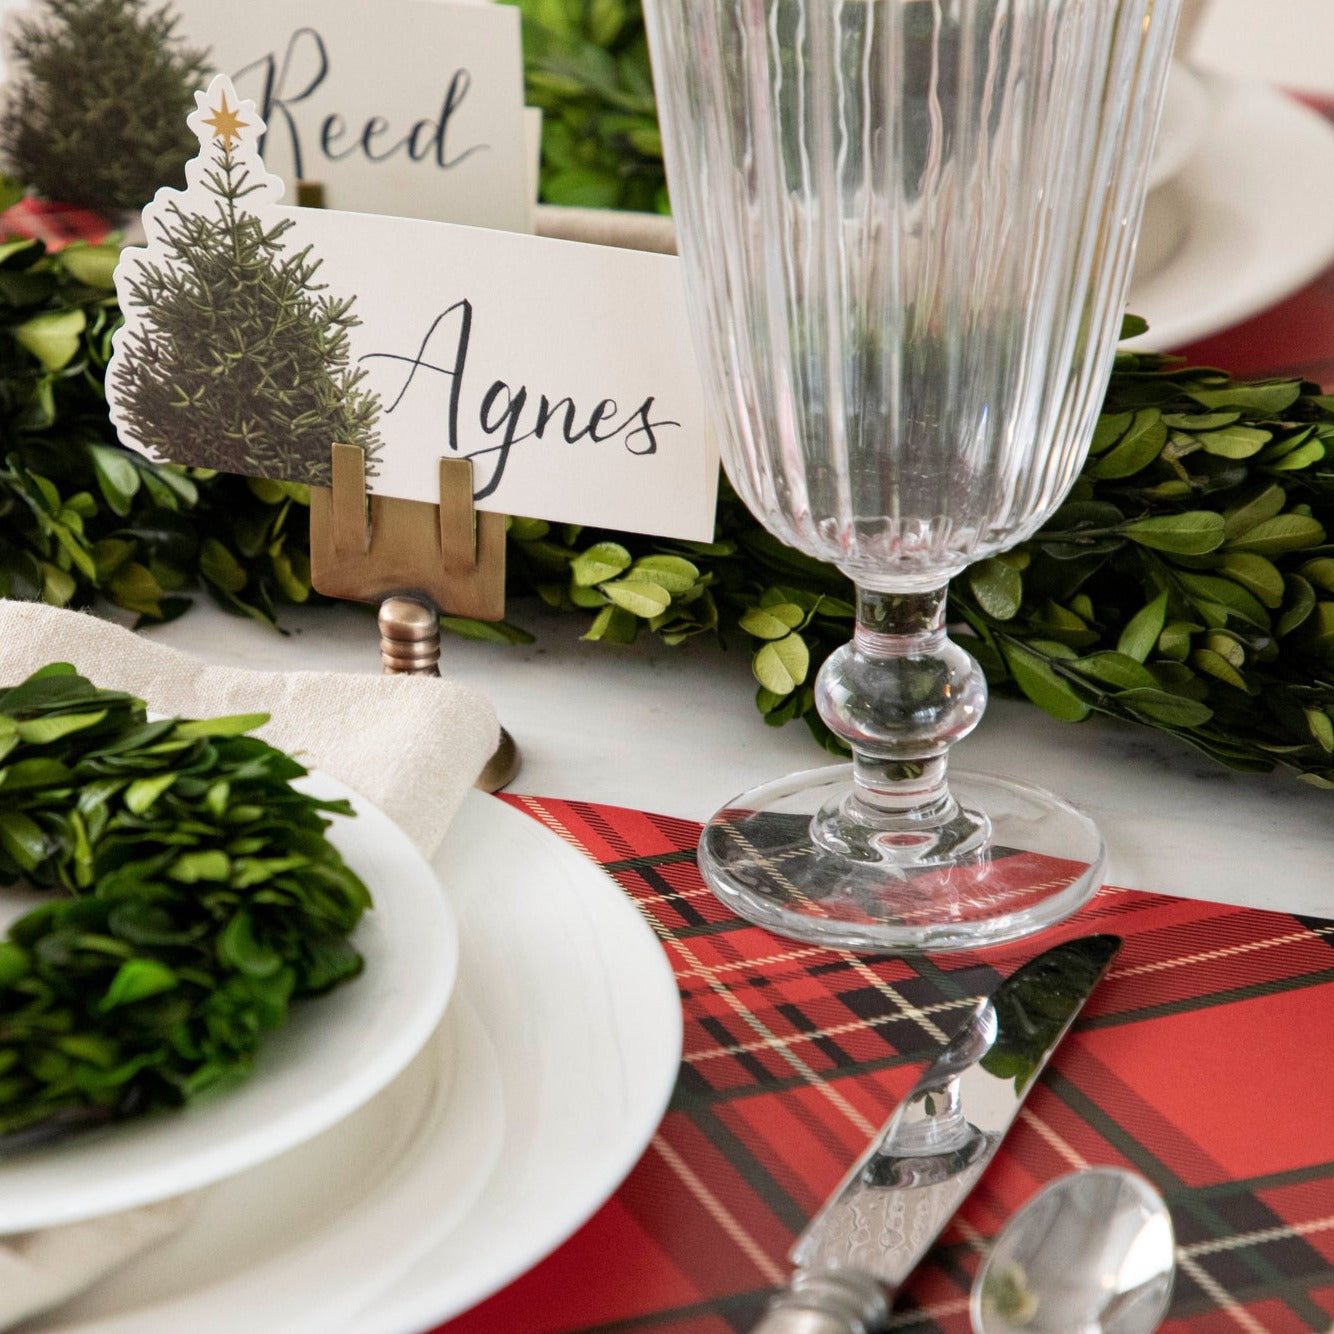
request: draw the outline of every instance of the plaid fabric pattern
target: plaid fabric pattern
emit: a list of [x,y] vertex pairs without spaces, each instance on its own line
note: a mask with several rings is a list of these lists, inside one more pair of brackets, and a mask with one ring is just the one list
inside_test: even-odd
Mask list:
[[785,1255],[795,1236],[978,997],[1038,950],[1069,935],[1108,931],[1124,937],[1122,953],[1029,1098],[992,1166],[897,1301],[892,1328],[918,1334],[967,1334],[967,1293],[988,1238],[1041,1184],[1084,1164],[1122,1164],[1141,1172],[1165,1194],[1177,1228],[1180,1268],[1166,1334],[1272,1334],[1329,1329],[1334,1311],[1334,1064],[1321,1052],[1334,1023],[1334,924],[1106,887],[1066,925],[1018,947],[926,959],[866,958],[785,941],[732,917],[703,885],[693,857],[700,827],[692,822],[586,803],[519,797],[507,799],[603,865],[632,897],[668,953],[680,987],[685,1019],[684,1057],[672,1104],[649,1149],[616,1194],[580,1232],[521,1280],[441,1329],[449,1334],[564,1334],[569,1331],[731,1334],[748,1329],[789,1270]]

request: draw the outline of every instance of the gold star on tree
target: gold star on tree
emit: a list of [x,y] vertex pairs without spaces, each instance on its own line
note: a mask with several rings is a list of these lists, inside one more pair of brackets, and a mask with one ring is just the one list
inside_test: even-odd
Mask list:
[[204,119],[203,124],[212,128],[215,140],[222,139],[225,147],[230,149],[232,142],[240,140],[240,131],[249,127],[249,123],[241,121],[237,109],[228,106],[227,96],[224,90],[222,94],[222,108],[209,108],[213,113],[212,117]]

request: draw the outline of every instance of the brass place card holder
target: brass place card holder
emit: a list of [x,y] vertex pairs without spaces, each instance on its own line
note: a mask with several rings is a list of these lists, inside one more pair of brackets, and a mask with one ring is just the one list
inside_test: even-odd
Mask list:
[[[505,516],[474,509],[471,461],[465,458],[439,459],[439,504],[367,494],[362,450],[356,445],[334,443],[330,488],[311,488],[310,535],[312,585],[321,594],[342,599],[380,603],[381,655],[385,674],[438,674],[441,612],[482,620],[501,620],[505,605]],[[499,747],[477,780],[477,786],[492,792],[506,786],[519,771],[519,755],[511,736],[502,730]]]

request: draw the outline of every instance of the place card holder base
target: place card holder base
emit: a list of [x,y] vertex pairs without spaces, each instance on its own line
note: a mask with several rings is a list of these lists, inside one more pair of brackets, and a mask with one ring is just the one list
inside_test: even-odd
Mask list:
[[[476,510],[470,459],[439,458],[439,504],[367,494],[363,451],[357,445],[334,443],[331,449],[331,486],[310,488],[311,583],[318,593],[341,599],[382,603],[379,620],[381,655],[385,674],[439,674],[439,611],[480,620],[501,620],[505,605],[505,516]],[[503,729],[499,747],[477,780],[477,787],[493,792],[507,785],[518,772],[520,757],[512,738]]]

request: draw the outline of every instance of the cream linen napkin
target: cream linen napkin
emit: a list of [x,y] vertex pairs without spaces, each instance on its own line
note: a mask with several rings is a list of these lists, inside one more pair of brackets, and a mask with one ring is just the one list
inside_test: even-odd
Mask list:
[[26,602],[0,601],[0,687],[14,684],[48,661],[68,661],[98,686],[137,694],[156,713],[206,717],[267,710],[273,717],[258,735],[355,789],[394,819],[428,857],[436,851],[458,806],[497,744],[499,729],[494,709],[482,695],[466,687],[434,678],[303,671],[282,673],[211,666],[91,615]]
[[[436,851],[453,816],[498,741],[498,722],[489,701],[471,689],[434,678],[365,676],[311,671],[281,673],[210,666],[96,617],[31,603],[0,601],[0,688],[12,685],[51,660],[69,662],[99,686],[135,693],[155,712],[196,717],[265,711],[273,717],[258,735],[359,791],[396,821],[428,857]],[[0,1240],[0,1330],[68,1299],[178,1227],[189,1206],[187,1198],[108,1217]]]

